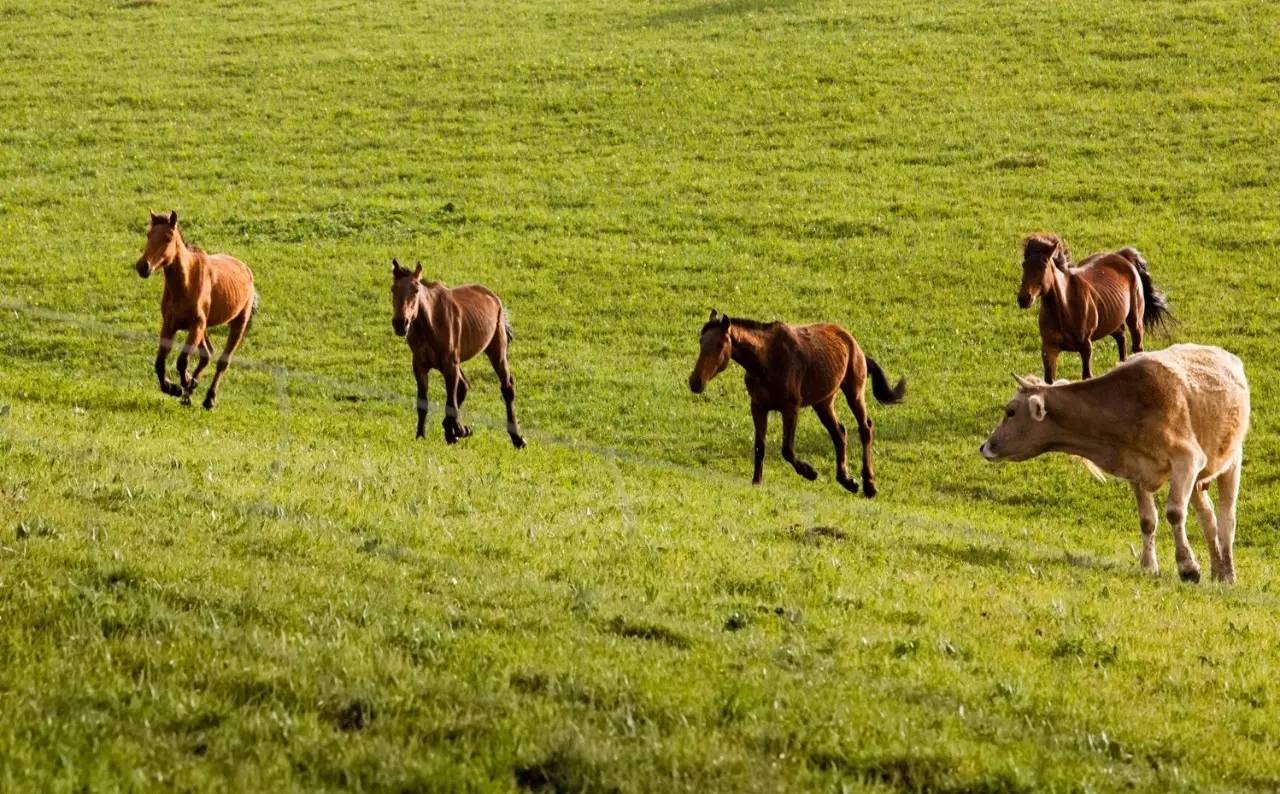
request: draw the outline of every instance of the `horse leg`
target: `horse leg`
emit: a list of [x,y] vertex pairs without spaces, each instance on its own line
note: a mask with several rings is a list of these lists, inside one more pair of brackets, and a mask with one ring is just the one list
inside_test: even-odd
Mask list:
[[523,448],[526,444],[521,432],[514,407],[515,399],[514,378],[510,371],[507,355],[507,341],[505,333],[501,330],[495,336],[494,341],[486,351],[499,382],[506,410],[507,428],[513,446],[518,449]]
[[797,473],[811,481],[816,479],[817,474],[811,465],[797,458],[794,452],[794,438],[798,415],[798,407],[793,403],[782,408],[783,428],[782,455],[783,459],[791,464]]
[[[459,414],[469,392],[469,382],[463,371],[459,368],[458,372],[457,401],[457,406]],[[472,433],[472,427],[459,424],[457,427],[458,437],[461,438],[469,437]]]
[[1207,544],[1211,565],[1211,575],[1214,580],[1219,580],[1223,579],[1222,562],[1218,538],[1218,526],[1213,510],[1213,506],[1205,488],[1196,487],[1192,489],[1191,501],[1196,511],[1198,521]]
[[1219,501],[1217,510],[1218,546],[1221,557],[1221,580],[1226,583],[1235,583],[1233,550],[1236,524],[1236,506],[1240,482],[1241,462],[1239,458],[1218,477],[1218,495]]
[[1047,383],[1052,384],[1056,378],[1056,368],[1060,350],[1047,346],[1042,346],[1042,360],[1044,369],[1045,379]]
[[460,424],[457,397],[461,376],[460,363],[455,356],[446,362],[442,370],[444,375],[446,395],[446,403],[445,416],[442,422],[446,443],[453,444],[470,432]]
[[1126,344],[1123,330],[1117,330],[1112,336],[1115,341],[1116,341],[1118,350],[1118,359],[1121,363],[1126,360]]
[[754,427],[754,444],[753,451],[754,469],[752,485],[761,485],[763,472],[763,463],[766,447],[766,439],[768,419],[768,409],[764,406],[753,401],[751,405],[751,409]]
[[1143,542],[1140,564],[1144,570],[1153,575],[1159,575],[1159,566],[1155,548],[1155,536],[1158,518],[1155,500],[1153,492],[1146,490],[1136,482],[1131,485],[1137,504],[1140,521],[1140,526]]
[[836,479],[839,484],[852,493],[856,493],[858,489],[857,483],[848,476],[847,467],[847,435],[845,427],[840,422],[836,414],[833,403],[834,397],[825,403],[814,405],[815,412],[831,437],[835,451],[836,463]]
[[195,387],[194,379],[188,379],[187,368],[190,353],[194,350],[202,350],[203,341],[206,331],[206,325],[203,320],[197,319],[188,331],[186,344],[182,348],[176,360],[176,367],[182,392],[181,402],[185,405],[190,405],[190,397]]
[[425,438],[425,421],[428,411],[428,392],[429,368],[419,363],[415,358],[413,367],[417,388],[417,415],[416,438]]
[[182,386],[168,381],[165,373],[167,357],[173,346],[173,341],[177,331],[176,325],[167,318],[163,318],[159,344],[154,366],[160,389],[163,393],[172,396],[182,396]]
[[190,377],[190,386],[188,395],[195,391],[199,377],[208,364],[212,356],[213,349],[206,329],[205,333],[203,334],[199,345],[197,349],[199,356],[197,364]]
[[865,400],[865,394],[851,388],[846,391],[846,396],[858,424],[859,436],[862,448],[862,465],[861,476],[863,484],[863,493],[868,498],[873,498],[878,492],[875,482],[872,461],[872,444],[874,433],[874,424],[869,416]]
[[251,308],[248,307],[230,321],[229,325],[229,332],[227,341],[217,362],[215,372],[203,402],[203,407],[207,410],[211,410],[215,405],[219,386],[229,365],[232,356],[243,340],[251,318]]
[[1080,354],[1082,361],[1082,378],[1086,380],[1092,378],[1091,368],[1092,343],[1086,340],[1081,346],[1080,350]]
[[1127,320],[1127,324],[1132,341],[1132,353],[1138,353],[1143,352],[1144,348],[1144,327],[1141,318],[1135,314],[1131,313]]

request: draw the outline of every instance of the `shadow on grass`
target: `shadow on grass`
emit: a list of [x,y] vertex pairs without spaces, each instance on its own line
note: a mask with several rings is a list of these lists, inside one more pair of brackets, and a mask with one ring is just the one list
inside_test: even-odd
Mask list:
[[667,10],[645,17],[638,22],[642,26],[663,26],[700,23],[708,20],[773,10],[788,4],[794,4],[794,0],[787,2],[780,0],[716,0],[712,2],[702,2]]
[[961,547],[931,542],[917,542],[911,547],[919,553],[974,566],[1006,569],[1014,565],[1029,565],[1033,567],[1044,567],[1055,566],[1083,570],[1089,570],[1130,575],[1135,572],[1113,561],[1087,554],[1065,551],[1060,555],[1042,554],[1016,555],[1006,548],[971,544]]

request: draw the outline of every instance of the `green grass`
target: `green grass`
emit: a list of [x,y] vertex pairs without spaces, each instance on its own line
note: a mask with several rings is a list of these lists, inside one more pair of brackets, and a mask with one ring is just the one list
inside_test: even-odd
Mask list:
[[[930,791],[1272,790],[1279,786],[1280,459],[1276,328],[1280,10],[1264,2],[870,3],[686,0],[676,3],[0,2],[0,715],[0,790],[217,789],[887,790]],[[1254,384],[1234,587],[1178,585],[1166,526],[1158,538],[1164,578],[1143,577],[1130,551],[1140,537],[1127,486],[1095,483],[1064,458],[992,468],[975,451],[1013,388],[1008,372],[1039,369],[1034,315],[1015,309],[1020,236],[1045,227],[1064,234],[1077,254],[1133,243],[1145,253],[1181,321],[1165,339],[1221,344],[1242,356]],[[709,307],[743,316],[843,322],[893,377],[909,377],[908,402],[874,411],[880,498],[849,497],[833,482],[830,444],[814,416],[803,417],[797,446],[823,476],[805,483],[770,448],[763,487],[750,487],[751,418],[735,369],[695,399],[683,385]],[[471,365],[473,439],[446,449],[434,413],[428,440],[415,442],[408,352],[389,331],[389,260],[394,255],[447,282],[483,281],[505,298],[517,330],[512,359],[529,449],[509,448],[495,381],[483,361]],[[160,285],[133,275],[148,210],[178,209],[189,239],[254,267],[264,306],[212,415],[160,396],[150,373]]]

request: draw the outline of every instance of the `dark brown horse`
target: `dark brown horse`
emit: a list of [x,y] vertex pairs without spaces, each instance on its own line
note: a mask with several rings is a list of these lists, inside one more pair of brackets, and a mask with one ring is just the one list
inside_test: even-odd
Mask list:
[[1124,327],[1128,327],[1132,341],[1132,353],[1142,352],[1145,327],[1157,327],[1171,317],[1166,297],[1153,283],[1147,262],[1136,249],[1129,247],[1113,252],[1094,253],[1077,266],[1073,266],[1066,245],[1056,234],[1044,233],[1030,236],[1024,241],[1023,276],[1017,299],[1020,308],[1029,308],[1038,296],[1041,300],[1039,322],[1045,380],[1050,383],[1055,382],[1058,355],[1063,351],[1079,352],[1082,359],[1083,378],[1091,378],[1092,343],[1109,335],[1117,342],[1120,362],[1126,359]]
[[877,492],[872,465],[873,424],[868,414],[863,389],[869,372],[875,398],[883,404],[900,403],[906,391],[904,378],[891,389],[884,373],[872,358],[865,356],[852,334],[835,324],[793,326],[779,322],[765,323],[719,315],[712,309],[709,321],[702,327],[699,355],[688,383],[692,393],[702,393],[707,382],[726,369],[731,360],[743,366],[755,429],[753,485],[762,482],[768,412],[781,411],[783,423],[782,457],[802,476],[812,481],[817,475],[811,465],[796,458],[793,444],[799,408],[812,406],[832,439],[836,456],[836,480],[848,490],[856,493],[859,485],[849,477],[846,465],[847,432],[835,413],[836,394],[842,391],[856,419],[862,446],[862,482],[865,495],[872,498]]
[[429,371],[436,368],[445,379],[446,411],[443,426],[446,443],[451,444],[472,434],[471,429],[459,423],[460,410],[469,390],[469,384],[459,365],[483,351],[488,357],[498,378],[505,403],[509,436],[516,449],[526,446],[516,418],[514,380],[507,361],[508,346],[514,335],[500,299],[486,287],[473,284],[450,289],[440,282],[422,282],[420,262],[412,272],[392,259],[392,328],[398,336],[405,337],[412,353],[413,368],[417,384],[417,437],[422,439],[428,406],[427,393]]
[[[167,216],[151,213],[145,250],[135,265],[141,278],[147,278],[158,269],[163,271],[165,284],[161,300],[162,325],[155,369],[160,388],[166,394],[179,397],[188,405],[200,375],[212,356],[213,348],[208,336],[208,330],[227,323],[229,335],[203,403],[206,410],[214,407],[220,382],[258,307],[259,301],[252,272],[244,263],[226,254],[209,254],[186,245],[179,230],[176,211]],[[165,376],[165,363],[176,333],[187,331],[187,340],[177,358],[178,384],[170,383]],[[188,358],[193,350],[198,351],[199,360],[191,376],[187,375]]]

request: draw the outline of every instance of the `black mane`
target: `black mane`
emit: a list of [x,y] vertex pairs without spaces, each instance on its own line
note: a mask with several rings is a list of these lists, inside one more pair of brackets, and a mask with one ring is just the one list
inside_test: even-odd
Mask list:
[[[737,318],[729,317],[728,319],[731,326],[735,326],[749,330],[768,330],[772,329],[778,325],[778,321],[765,322],[744,318]],[[701,333],[705,333],[708,330],[721,324],[722,320],[725,316],[706,322],[702,328]]]

